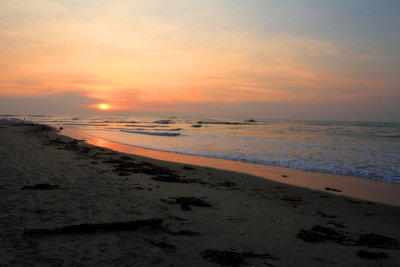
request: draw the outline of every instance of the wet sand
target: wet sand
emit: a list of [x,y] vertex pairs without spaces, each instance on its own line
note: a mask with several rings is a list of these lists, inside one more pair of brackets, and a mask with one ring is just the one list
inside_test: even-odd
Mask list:
[[[320,191],[289,185],[243,173],[159,160],[118,152],[59,135],[55,131],[42,126],[4,122],[0,122],[0,173],[1,177],[0,232],[0,266],[227,266],[397,266],[400,261],[400,207],[376,203],[336,194],[332,191]],[[104,227],[105,222],[135,222],[148,219],[157,220],[158,225],[145,225],[127,229],[116,223],[113,227]],[[275,175],[285,179],[293,179],[302,176],[295,170],[277,168]],[[341,184],[322,184],[320,189],[327,187],[348,192]],[[312,173],[304,172],[312,181]]]

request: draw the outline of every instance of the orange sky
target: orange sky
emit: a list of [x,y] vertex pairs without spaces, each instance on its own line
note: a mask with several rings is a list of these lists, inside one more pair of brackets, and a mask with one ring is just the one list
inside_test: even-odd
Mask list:
[[[281,103],[306,106],[310,103],[326,103],[334,109],[336,103],[362,102],[369,103],[377,97],[381,100],[375,104],[383,106],[382,99],[399,99],[399,70],[394,68],[399,61],[399,54],[393,55],[393,47],[399,43],[400,35],[395,32],[386,33],[393,39],[380,41],[376,36],[370,37],[359,28],[359,39],[345,33],[334,36],[327,35],[322,25],[320,29],[311,23],[318,23],[318,18],[308,24],[302,20],[310,15],[302,9],[313,1],[305,1],[300,7],[295,4],[280,5],[278,1],[252,1],[240,3],[228,1],[135,1],[121,0],[109,1],[91,0],[86,1],[40,0],[36,1],[7,0],[0,2],[0,32],[2,47],[0,67],[0,98],[38,98],[73,93],[86,100],[88,104],[82,105],[82,112],[97,103],[107,103],[111,105],[111,110],[131,112],[152,111],[199,112],[201,105],[219,104],[228,106],[255,103],[260,106]],[[294,28],[297,21],[301,21],[299,29]],[[190,104],[197,106],[196,110],[190,110]],[[368,111],[367,105],[359,107]]]

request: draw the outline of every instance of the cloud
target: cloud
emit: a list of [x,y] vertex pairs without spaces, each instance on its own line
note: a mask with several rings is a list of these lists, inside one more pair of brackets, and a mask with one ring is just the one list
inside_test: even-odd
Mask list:
[[93,103],[98,102],[98,100],[73,93],[63,93],[65,94],[60,94],[45,96],[47,95],[24,97],[0,97],[0,113],[3,114],[52,114],[63,115],[84,114],[88,112],[86,106]]
[[[40,0],[33,2],[12,0],[0,2],[0,41],[2,45],[2,59],[0,63],[0,97],[49,98],[68,93],[81,97],[75,98],[108,102],[117,110],[178,110],[182,112],[193,110],[198,106],[228,107],[248,103],[260,103],[259,105],[276,105],[283,103],[306,105],[312,102],[325,103],[337,103],[382,97],[392,98],[399,94],[398,55],[389,55],[378,42],[366,43],[359,47],[352,46],[340,39],[322,38],[327,35],[314,35],[283,27],[277,28],[273,18],[278,2],[241,4],[228,1],[210,1],[198,3],[187,1],[137,1],[119,0],[113,1],[91,0],[86,1]],[[397,42],[397,36],[394,32],[390,40]],[[286,4],[277,9],[283,13]],[[293,22],[296,18],[284,18]]]

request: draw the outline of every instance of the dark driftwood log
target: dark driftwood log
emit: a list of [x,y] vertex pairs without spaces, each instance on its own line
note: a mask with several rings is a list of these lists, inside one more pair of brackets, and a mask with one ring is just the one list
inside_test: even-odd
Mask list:
[[51,190],[58,189],[60,188],[56,185],[46,184],[36,184],[32,186],[24,186],[20,189],[23,190]]
[[153,227],[158,226],[164,221],[158,218],[151,218],[149,219],[137,220],[131,221],[113,222],[105,223],[87,224],[73,225],[61,227],[50,229],[43,228],[33,229],[25,229],[25,234],[58,234],[81,233],[87,233],[109,231],[116,231],[133,230],[143,226],[149,226]]

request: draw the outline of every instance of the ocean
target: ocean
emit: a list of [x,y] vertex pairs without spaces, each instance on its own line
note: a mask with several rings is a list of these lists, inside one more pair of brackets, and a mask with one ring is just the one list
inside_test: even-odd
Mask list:
[[215,158],[219,158],[252,163],[292,168],[304,170],[353,176],[393,183],[400,183],[400,123],[388,122],[359,122],[337,121],[295,120],[256,120],[250,119],[246,120],[210,118],[133,116],[31,116],[0,115],[0,119],[21,120],[45,124],[56,127],[75,128],[91,136],[119,143],[148,149]]

